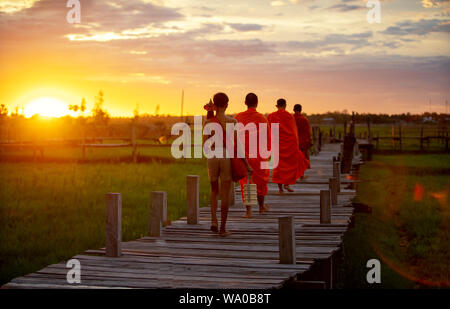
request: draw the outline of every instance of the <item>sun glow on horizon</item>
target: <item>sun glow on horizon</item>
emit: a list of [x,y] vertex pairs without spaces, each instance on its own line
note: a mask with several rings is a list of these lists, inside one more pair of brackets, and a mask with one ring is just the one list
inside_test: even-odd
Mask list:
[[29,118],[35,115],[39,115],[44,117],[57,118],[73,114],[69,109],[69,104],[59,99],[50,97],[42,97],[33,100],[25,106],[24,113],[25,117]]

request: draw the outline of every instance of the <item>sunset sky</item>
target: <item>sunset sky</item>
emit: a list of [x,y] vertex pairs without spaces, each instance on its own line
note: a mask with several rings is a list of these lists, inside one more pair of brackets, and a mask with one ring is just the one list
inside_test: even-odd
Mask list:
[[81,0],[81,24],[69,24],[66,20],[67,9],[65,0],[0,0],[0,104],[6,104],[11,111],[16,106],[27,106],[38,98],[47,97],[69,104],[79,104],[84,96],[90,110],[99,89],[105,93],[105,108],[114,116],[130,116],[138,103],[140,113],[153,113],[159,104],[161,114],[180,114],[181,89],[185,91],[185,114],[203,114],[203,106],[215,92],[224,91],[230,96],[230,113],[244,110],[243,100],[247,92],[255,92],[260,98],[260,111],[272,112],[277,98],[286,97],[290,110],[295,103],[302,104],[306,113],[341,110],[378,113],[420,113],[431,110],[435,112],[445,112],[445,99],[450,100],[450,0],[381,0],[382,20],[380,24],[369,24],[366,19],[367,9],[365,0],[207,0]]

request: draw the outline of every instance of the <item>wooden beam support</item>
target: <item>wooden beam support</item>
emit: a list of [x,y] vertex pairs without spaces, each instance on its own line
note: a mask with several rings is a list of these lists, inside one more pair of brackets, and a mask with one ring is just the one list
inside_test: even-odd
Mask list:
[[106,256],[111,257],[121,257],[121,242],[122,238],[121,231],[122,204],[121,194],[119,193],[107,193],[106,196]]
[[294,217],[279,217],[279,256],[281,264],[296,264],[296,251],[295,232]]
[[155,191],[151,193],[151,202],[149,220],[149,236],[156,237],[161,237],[161,231],[162,227],[167,221],[167,193],[165,192]]

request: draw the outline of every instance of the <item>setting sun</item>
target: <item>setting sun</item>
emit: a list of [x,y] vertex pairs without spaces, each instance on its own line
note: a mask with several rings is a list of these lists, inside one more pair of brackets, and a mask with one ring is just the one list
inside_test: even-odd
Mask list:
[[70,105],[59,99],[47,97],[43,97],[34,100],[29,103],[24,110],[25,117],[29,118],[37,114],[38,115],[46,117],[60,117],[72,114],[71,113],[68,107]]

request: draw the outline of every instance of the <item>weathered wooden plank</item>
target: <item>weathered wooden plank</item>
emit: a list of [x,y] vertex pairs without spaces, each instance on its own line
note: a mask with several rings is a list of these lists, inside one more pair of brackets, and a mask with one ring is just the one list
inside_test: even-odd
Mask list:
[[151,193],[151,202],[149,220],[149,235],[157,237],[160,236],[163,222],[167,221],[167,192],[155,192],[157,191]]
[[296,264],[296,250],[294,218],[292,217],[279,217],[279,259],[281,264]]
[[121,222],[122,210],[121,193],[107,193],[106,196],[106,255],[112,257],[117,257],[121,255]]

